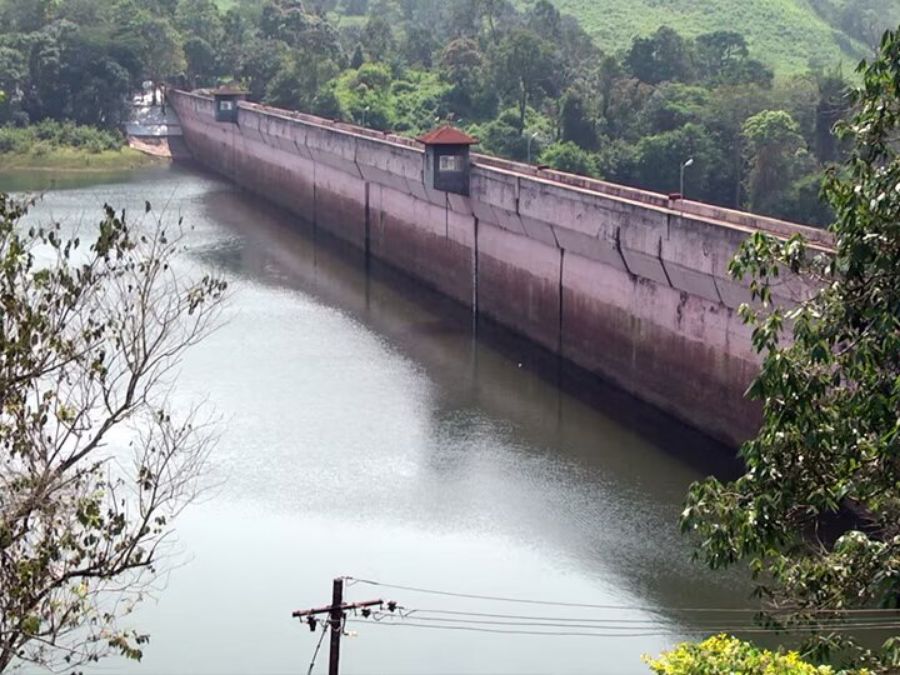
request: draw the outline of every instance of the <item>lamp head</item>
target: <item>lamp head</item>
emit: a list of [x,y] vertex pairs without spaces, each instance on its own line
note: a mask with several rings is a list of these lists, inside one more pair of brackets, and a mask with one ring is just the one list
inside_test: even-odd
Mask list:
[[687,168],[688,167],[692,166],[694,162],[694,158],[689,158],[684,162],[683,167]]

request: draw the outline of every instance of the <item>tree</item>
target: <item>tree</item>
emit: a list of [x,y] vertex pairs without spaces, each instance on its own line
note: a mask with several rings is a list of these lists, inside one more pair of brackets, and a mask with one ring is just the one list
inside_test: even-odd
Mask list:
[[526,110],[529,105],[537,103],[542,96],[554,93],[554,75],[556,75],[556,65],[552,50],[548,44],[534,33],[527,30],[519,29],[511,32],[503,41],[498,49],[495,62],[495,83],[500,91],[504,92],[518,108],[519,114],[518,128],[520,133],[524,130]]
[[355,70],[360,68],[365,62],[365,58],[361,44],[357,43],[351,58],[350,64],[350,68]]
[[540,162],[558,170],[589,177],[597,175],[597,167],[590,153],[571,142],[563,142],[550,145],[540,154]]
[[565,142],[570,141],[585,149],[594,150],[597,146],[597,134],[595,124],[588,111],[584,95],[580,91],[570,90],[563,96],[560,108],[560,121],[561,139]]
[[822,73],[817,78],[819,94],[819,99],[816,111],[815,128],[815,145],[816,155],[822,163],[834,162],[839,159],[840,151],[839,145],[834,133],[834,128],[839,121],[845,118],[850,111],[849,102],[849,86],[839,69],[832,72]]
[[749,168],[747,176],[747,191],[750,208],[763,213],[777,214],[782,208],[786,193],[793,182],[813,169],[814,165],[798,126],[789,113],[782,111],[765,110],[747,119],[743,127],[744,144]]
[[652,36],[635,38],[625,58],[625,64],[632,74],[641,81],[651,84],[657,84],[664,81],[691,82],[694,76],[691,50],[688,42],[672,28],[663,25]]
[[483,57],[476,42],[467,38],[459,38],[448,43],[440,55],[440,74],[445,81],[452,85],[449,101],[454,110],[468,115],[482,88],[483,70]]
[[[182,41],[178,32],[167,18],[156,16],[143,9],[137,9],[121,18],[121,23],[117,23],[114,37],[126,41],[133,41],[141,62],[142,76],[156,83],[164,82],[170,77],[182,74],[185,69],[186,64]],[[126,12],[128,7],[123,6],[121,11]]]
[[208,45],[216,45],[221,44],[224,33],[223,23],[217,5],[210,0],[179,0],[175,14],[175,25],[184,36],[204,40]]
[[561,37],[561,16],[559,10],[547,0],[538,0],[528,13],[528,28],[543,39],[550,41],[558,42]]
[[267,0],[263,6],[259,26],[263,37],[268,39],[279,40],[290,46],[295,46],[309,25],[309,17],[301,0]]
[[26,229],[23,208],[0,194],[0,290],[4,306],[0,319],[0,503],[0,672],[17,662],[70,669],[113,651],[138,659],[147,637],[118,623],[140,599],[141,592],[166,564],[163,543],[175,517],[196,493],[211,439],[191,410],[175,415],[166,394],[180,356],[214,327],[226,284],[210,275],[192,283],[175,276],[170,265],[181,244],[160,228],[134,227],[108,207],[92,244],[87,248],[76,238],[66,238],[58,227]]
[[642,128],[646,134],[651,134],[674,130],[689,122],[703,123],[712,116],[709,90],[697,86],[668,82],[657,86],[646,102],[639,115]]
[[[341,110],[349,115],[355,123],[378,129],[385,130],[393,127],[395,109],[392,103],[390,90],[392,79],[391,70],[385,64],[366,63],[356,71],[348,70],[337,79],[337,95]],[[324,97],[321,103],[328,103]]]
[[7,26],[13,31],[24,34],[40,30],[48,25],[52,21],[56,3],[55,0],[6,0],[0,7],[0,24]]
[[418,66],[427,69],[432,68],[432,56],[438,46],[431,29],[423,26],[407,25],[405,31],[402,47],[403,56],[409,66]]
[[319,52],[307,52],[303,51],[286,57],[280,69],[268,84],[265,102],[274,106],[308,112],[313,109],[315,99],[324,85],[338,75],[339,69],[335,63]]
[[362,40],[365,51],[370,60],[386,62],[395,49],[395,42],[391,26],[383,16],[373,14],[369,16],[363,31]]
[[265,97],[268,86],[288,57],[289,52],[288,48],[283,42],[276,40],[268,40],[256,38],[249,41],[245,47],[239,75],[241,79],[249,83],[250,97],[255,100],[261,100]]
[[681,164],[691,157],[695,160],[686,174],[687,179],[685,192],[693,199],[703,199],[708,197],[708,187],[710,174],[714,172],[721,153],[710,138],[706,128],[694,123],[689,123],[678,129],[644,137],[639,142],[637,146],[636,177],[641,187],[661,192],[678,192]]
[[0,46],[0,90],[5,94],[0,103],[0,124],[8,123],[12,119],[21,96],[20,85],[24,81],[27,67],[24,55],[18,50]]
[[[894,140],[900,128],[900,32],[887,32],[876,60],[860,67],[861,85],[854,98],[858,112],[840,133],[854,145],[844,168],[829,174],[824,191],[835,212],[833,254],[817,255],[798,235],[784,242],[757,232],[743,245],[730,266],[735,278],[750,277],[750,288],[759,304],[742,306],[741,315],[753,329],[753,343],[762,358],[761,369],[748,393],[763,406],[760,433],[741,448],[747,473],[728,483],[711,478],[692,486],[681,523],[697,537],[698,555],[715,569],[746,560],[753,571],[758,595],[767,601],[771,620],[786,626],[801,624],[818,632],[811,642],[817,653],[886,672],[896,672],[898,639],[889,639],[880,650],[829,630],[822,620],[846,619],[848,611],[898,607],[900,600],[900,419],[900,232],[896,226],[900,206],[900,156]],[[773,287],[788,270],[816,282],[812,296],[793,309],[771,306]]]
[[207,85],[214,84],[219,71],[217,56],[213,47],[205,40],[199,37],[191,36],[185,41],[183,49],[186,61],[186,75],[195,88],[200,82]]
[[696,61],[699,78],[710,84],[723,84],[734,85],[755,83],[766,87],[771,86],[774,75],[771,69],[760,62],[750,58],[745,38],[739,33],[731,31],[718,31],[698,36],[695,41],[696,49]]
[[127,113],[127,96],[133,90],[130,74],[110,55],[107,44],[92,42],[79,36],[67,48],[61,71],[61,80],[66,83],[66,90],[57,94],[66,101],[64,116],[78,124],[113,128],[117,127],[125,120]]
[[225,13],[222,23],[223,27],[223,34],[222,41],[219,47],[219,64],[222,72],[235,77],[241,70],[244,48],[248,41],[249,22],[235,7]]
[[706,121],[716,145],[730,158],[710,180],[715,186],[712,190],[718,197],[719,203],[740,209],[744,203],[743,194],[744,183],[743,178],[746,165],[744,149],[743,124],[751,116],[771,107],[769,99],[772,92],[757,85],[739,85],[737,86],[723,86],[716,89],[711,101],[711,111]]
[[[518,112],[512,109],[508,109],[503,111],[494,119],[477,129],[476,134],[480,141],[479,146],[482,151],[486,153],[518,160],[525,160],[527,156],[527,141],[523,136],[518,126],[519,122]],[[533,142],[532,152],[540,152],[540,145],[537,139]]]

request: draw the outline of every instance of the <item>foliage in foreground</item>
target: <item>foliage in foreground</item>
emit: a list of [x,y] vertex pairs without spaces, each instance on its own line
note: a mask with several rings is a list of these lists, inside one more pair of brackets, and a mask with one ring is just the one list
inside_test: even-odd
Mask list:
[[68,670],[112,652],[139,659],[147,636],[119,625],[166,565],[166,543],[174,519],[196,494],[211,440],[195,409],[174,409],[168,396],[179,357],[213,328],[226,284],[210,275],[191,283],[175,275],[170,266],[181,245],[161,228],[145,222],[135,226],[108,207],[90,242],[63,235],[59,225],[37,230],[24,223],[25,209],[0,193],[0,673],[21,663]]
[[785,675],[833,675],[833,669],[828,666],[815,666],[803,661],[797,652],[774,652],[759,648],[750,643],[723,634],[711,637],[699,644],[685,643],[655,659],[644,658],[652,671],[658,675]]
[[[849,622],[883,628],[879,635],[897,635],[898,612],[882,613],[900,607],[900,264],[900,157],[896,140],[900,125],[900,31],[885,34],[877,60],[859,67],[863,83],[854,100],[860,112],[841,132],[854,145],[847,166],[829,176],[825,191],[835,211],[833,255],[817,255],[798,237],[784,243],[758,233],[744,245],[730,267],[735,277],[751,276],[751,289],[764,308],[742,307],[743,318],[753,327],[753,343],[763,358],[761,371],[748,393],[764,405],[763,428],[741,450],[748,472],[729,484],[711,478],[692,487],[683,516],[683,527],[697,536],[699,556],[715,569],[748,560],[761,598],[768,604],[773,622],[787,626],[799,624],[817,631],[809,646],[817,657],[893,673],[900,664],[900,639],[888,639],[879,650],[859,643]],[[783,282],[784,269],[810,277],[819,289],[811,299],[794,309],[770,308],[773,286]]]

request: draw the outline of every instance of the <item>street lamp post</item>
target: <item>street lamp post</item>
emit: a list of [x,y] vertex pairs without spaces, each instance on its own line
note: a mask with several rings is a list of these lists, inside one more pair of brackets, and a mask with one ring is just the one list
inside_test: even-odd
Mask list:
[[527,143],[527,163],[531,165],[532,157],[532,142],[536,139],[539,134],[540,133],[536,132],[529,136]]
[[682,201],[684,200],[684,185],[685,169],[693,165],[694,161],[691,157],[681,164],[680,171],[680,193]]
[[364,109],[363,123],[362,126],[365,127],[367,126],[367,119],[368,113],[371,107],[367,105]]

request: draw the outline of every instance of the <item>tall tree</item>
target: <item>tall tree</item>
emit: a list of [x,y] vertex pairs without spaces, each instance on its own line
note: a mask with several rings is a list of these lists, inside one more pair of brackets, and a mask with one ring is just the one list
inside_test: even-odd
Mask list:
[[[787,625],[799,623],[818,632],[813,641],[820,654],[869,666],[878,672],[896,672],[900,642],[895,636],[878,649],[832,633],[823,617],[833,621],[848,616],[845,612],[900,606],[900,329],[900,189],[900,155],[895,141],[900,125],[900,32],[887,33],[876,59],[860,68],[861,87],[854,96],[858,113],[841,131],[853,145],[846,167],[829,175],[825,193],[835,211],[833,254],[823,256],[808,248],[800,236],[781,242],[761,233],[753,234],[730,265],[735,277],[750,276],[751,291],[760,304],[742,306],[741,315],[753,328],[753,341],[763,363],[749,394],[764,406],[760,433],[740,449],[748,471],[731,483],[709,479],[692,487],[683,516],[683,527],[698,538],[698,555],[715,568],[748,559],[761,597],[768,601],[773,621]],[[771,306],[773,287],[788,269],[814,282],[813,296],[793,309]]]
[[839,143],[834,132],[836,124],[846,117],[850,111],[849,86],[840,70],[818,74],[817,80],[819,97],[816,113],[815,126],[815,148],[817,156],[821,162],[833,162],[839,160]]
[[518,29],[511,32],[503,41],[497,51],[494,63],[495,73],[495,84],[517,107],[519,114],[518,128],[521,134],[524,130],[527,107],[538,102],[542,96],[555,93],[554,80],[558,73],[552,49],[548,43],[529,30]]
[[748,162],[747,191],[750,208],[763,213],[777,213],[780,205],[792,183],[809,170],[811,161],[804,138],[799,131],[799,126],[787,112],[767,110],[748,118],[742,127],[746,156]]
[[655,84],[665,81],[691,82],[695,76],[690,43],[670,27],[662,26],[652,36],[635,38],[625,58],[625,64],[633,75],[642,81],[651,84]]
[[582,148],[590,150],[596,149],[597,143],[597,135],[595,121],[591,116],[588,103],[585,94],[572,88],[563,96],[560,108],[560,124],[561,138],[563,142],[571,142]]

